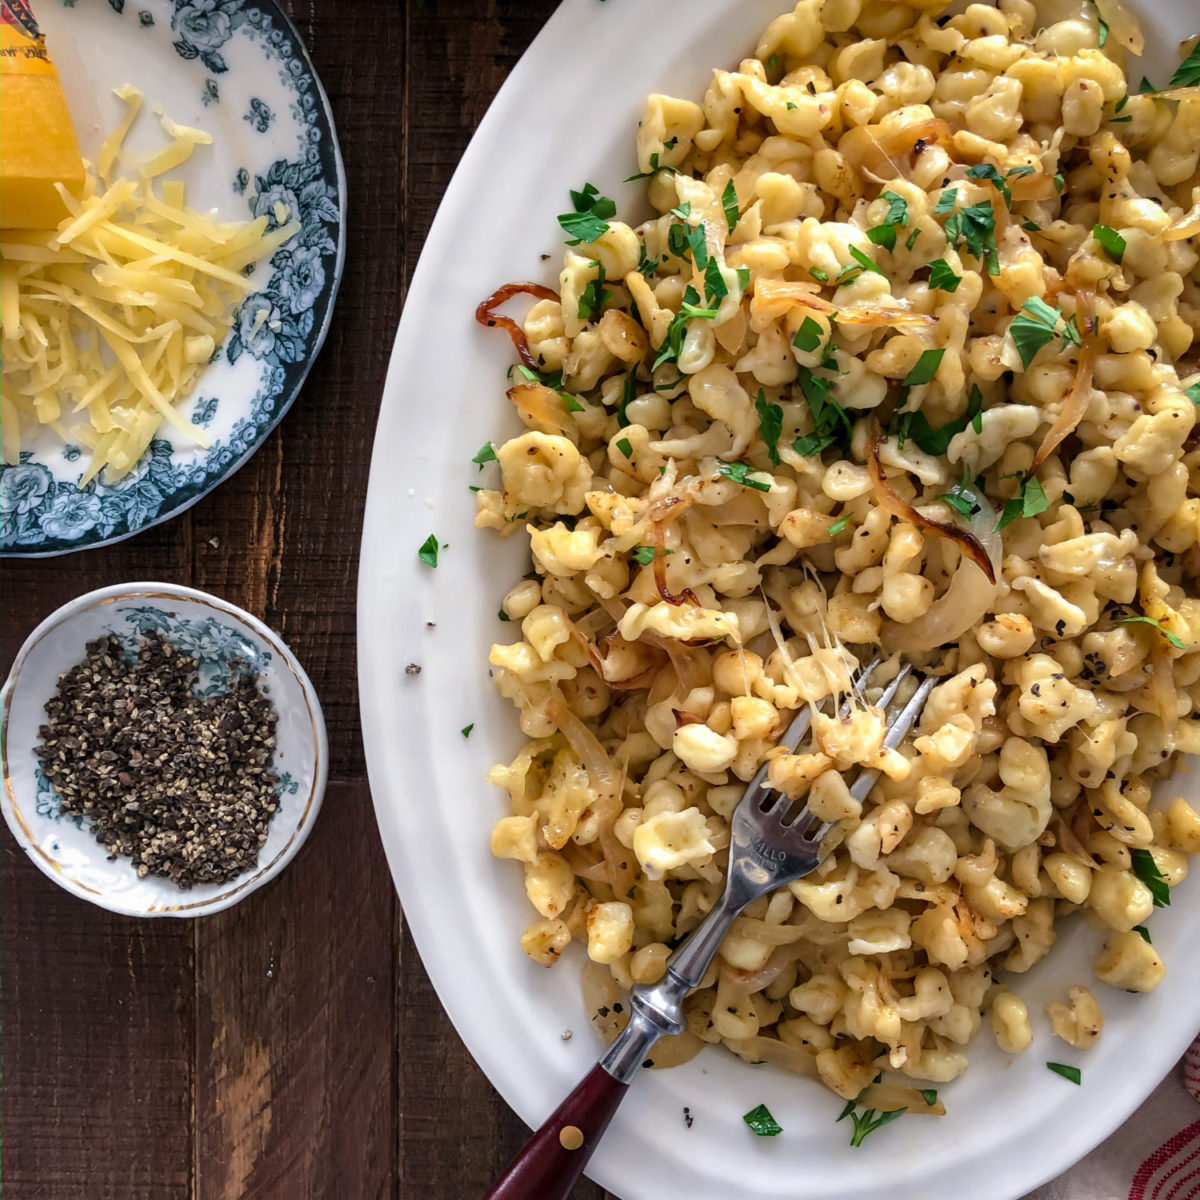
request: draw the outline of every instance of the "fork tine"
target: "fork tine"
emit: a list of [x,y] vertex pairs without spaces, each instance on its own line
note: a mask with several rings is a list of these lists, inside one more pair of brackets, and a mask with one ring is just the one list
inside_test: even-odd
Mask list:
[[[931,691],[939,680],[932,677],[925,677],[894,719],[888,729],[883,742],[885,748],[894,749],[899,745],[920,715]],[[881,772],[875,768],[865,768],[850,787],[850,793],[860,804],[865,801]],[[814,845],[819,844],[833,826],[834,822],[820,822],[814,825],[810,823],[802,835],[805,841]],[[880,706],[885,708],[894,696],[903,678],[911,672],[911,665],[906,665],[880,698]],[[806,809],[797,816],[792,828],[803,825]]]
[[[810,726],[812,717],[812,705],[805,705],[779,740],[781,744],[795,748]],[[851,681],[853,690],[858,690],[864,685],[882,660],[878,654],[865,666],[860,669],[858,673]],[[849,710],[849,697],[844,703],[845,712]]]
[[[938,680],[933,677],[925,677],[909,700],[895,717],[886,734],[883,743],[884,748],[894,749],[899,745],[919,716],[930,693]],[[862,771],[850,788],[851,795],[860,803],[864,801],[881,773],[873,768]],[[881,702],[886,706],[886,701],[881,698]],[[885,694],[890,701],[891,696]]]

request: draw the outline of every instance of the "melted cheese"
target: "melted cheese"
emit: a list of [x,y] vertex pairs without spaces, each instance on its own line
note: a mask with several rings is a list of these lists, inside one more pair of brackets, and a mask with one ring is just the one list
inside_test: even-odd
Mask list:
[[125,137],[140,109],[141,96],[127,85],[116,93],[129,105],[126,116],[104,145],[78,197],[60,186],[59,195],[68,214],[53,231],[6,231],[0,238],[0,449],[6,462],[15,462],[29,435],[43,427],[91,451],[83,483],[103,471],[106,482],[114,482],[133,468],[165,421],[200,445],[210,445],[207,435],[184,419],[178,409],[231,326],[238,303],[256,287],[243,270],[270,255],[300,230],[294,221],[268,232],[268,218],[226,224],[188,207],[182,182],[156,178],[180,165],[211,138],[202,131],[177,125],[156,108],[170,141],[164,149],[131,163],[135,178],[113,178]]

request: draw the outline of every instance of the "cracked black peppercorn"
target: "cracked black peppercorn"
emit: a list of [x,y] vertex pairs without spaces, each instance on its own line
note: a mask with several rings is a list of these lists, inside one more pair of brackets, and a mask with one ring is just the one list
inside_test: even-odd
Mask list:
[[139,876],[160,875],[185,889],[199,883],[225,883],[255,865],[278,804],[278,777],[273,768],[277,714],[254,674],[235,665],[224,693],[206,696],[197,694],[198,663],[155,632],[144,634],[135,658],[127,655],[118,639],[110,635],[88,644],[85,660],[60,677],[56,694],[45,704],[49,723],[41,727],[37,753],[48,781],[56,788],[64,813],[86,817],[96,838],[113,857],[128,856]]

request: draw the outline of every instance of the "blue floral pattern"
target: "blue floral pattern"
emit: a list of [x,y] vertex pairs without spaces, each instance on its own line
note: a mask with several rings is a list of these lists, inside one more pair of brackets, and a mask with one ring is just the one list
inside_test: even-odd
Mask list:
[[269,106],[258,98],[251,98],[248,110],[243,119],[259,132],[264,133],[268,130],[274,118],[274,114]]
[[192,504],[253,452],[288,409],[323,338],[336,289],[344,231],[337,148],[331,118],[304,48],[285,16],[268,0],[157,0],[136,11],[122,0],[108,0],[116,19],[135,20],[149,36],[169,36],[183,71],[194,69],[204,104],[226,103],[243,75],[247,52],[253,56],[250,84],[273,66],[289,101],[281,108],[255,95],[249,98],[246,120],[274,148],[289,120],[298,133],[291,155],[241,167],[229,186],[254,216],[266,216],[269,229],[297,220],[301,230],[252,273],[257,285],[235,314],[234,326],[215,356],[229,367],[250,368],[254,382],[247,393],[214,395],[209,387],[182,410],[200,428],[214,427],[214,444],[206,450],[177,451],[166,435],[153,441],[135,469],[111,486],[100,476],[79,487],[89,456],[77,447],[65,447],[52,459],[24,450],[18,463],[0,468],[0,554],[63,553],[127,536]]

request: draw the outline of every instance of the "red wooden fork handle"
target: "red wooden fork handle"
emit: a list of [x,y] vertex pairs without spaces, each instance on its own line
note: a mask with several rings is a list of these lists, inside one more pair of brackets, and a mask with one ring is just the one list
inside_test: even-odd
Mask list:
[[486,1195],[484,1200],[565,1200],[580,1176],[628,1088],[597,1064],[529,1140]]

